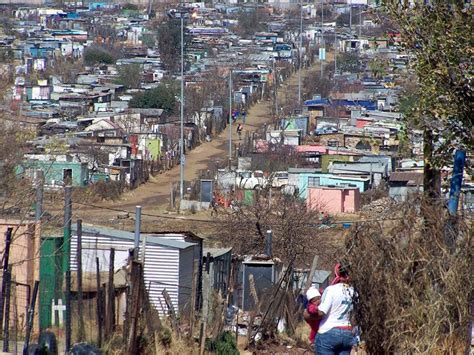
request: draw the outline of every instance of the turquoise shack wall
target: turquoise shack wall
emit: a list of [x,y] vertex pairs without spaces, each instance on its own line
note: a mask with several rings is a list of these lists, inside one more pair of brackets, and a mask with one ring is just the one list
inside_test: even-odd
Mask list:
[[53,181],[63,181],[64,170],[68,169],[72,169],[72,186],[83,186],[87,185],[88,179],[88,168],[87,163],[54,161],[39,161],[34,160],[25,162],[17,168],[17,173],[22,173],[29,169],[38,169],[43,171],[46,185],[51,185]]

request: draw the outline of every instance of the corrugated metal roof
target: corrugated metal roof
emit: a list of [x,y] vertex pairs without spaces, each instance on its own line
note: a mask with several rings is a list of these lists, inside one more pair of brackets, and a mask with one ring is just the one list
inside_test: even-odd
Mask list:
[[206,257],[209,252],[211,255],[211,257],[216,258],[226,254],[232,250],[232,248],[204,248],[203,253],[204,257],[205,255]]
[[323,283],[331,274],[331,272],[326,270],[315,270],[312,280],[313,283]]
[[[134,233],[105,227],[89,225],[83,224],[82,229],[83,234],[92,234],[100,236],[108,236],[116,239],[120,239],[134,242]],[[180,240],[175,240],[164,237],[158,237],[154,235],[146,234],[141,234],[140,243],[142,240],[142,236],[147,236],[147,245],[157,245],[165,247],[175,248],[180,249],[184,249],[194,245],[194,243],[185,242]],[[72,226],[72,231],[77,231],[76,224]]]
[[421,185],[423,182],[423,173],[417,172],[393,172],[390,176],[390,181],[393,182],[413,182],[414,184]]

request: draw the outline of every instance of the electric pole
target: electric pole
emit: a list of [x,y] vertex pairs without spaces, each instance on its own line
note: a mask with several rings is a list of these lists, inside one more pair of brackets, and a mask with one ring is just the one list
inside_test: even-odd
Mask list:
[[181,71],[180,94],[180,201],[184,200],[183,199],[184,193],[184,14],[181,8],[180,16],[181,26]]
[[303,26],[303,4],[302,0],[300,2],[300,24],[299,53],[299,59],[298,80],[298,104],[301,105],[301,79],[302,59],[302,46]]
[[232,69],[230,69],[229,74],[229,169],[231,168],[232,162],[232,84]]
[[321,0],[321,45],[322,51],[320,57],[321,76],[321,80],[323,79],[324,75],[324,67],[325,51],[324,32],[324,5],[323,0]]

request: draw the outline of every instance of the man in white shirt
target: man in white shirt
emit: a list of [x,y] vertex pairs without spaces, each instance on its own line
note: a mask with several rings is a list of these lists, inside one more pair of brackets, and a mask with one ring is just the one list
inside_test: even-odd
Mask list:
[[315,342],[316,355],[349,355],[351,351],[353,343],[353,337],[351,319],[351,314],[353,306],[353,300],[354,292],[353,287],[349,285],[349,276],[347,268],[340,265],[336,266],[336,278],[332,285],[326,288],[322,296],[321,302],[318,308],[318,313],[322,318],[317,336]]

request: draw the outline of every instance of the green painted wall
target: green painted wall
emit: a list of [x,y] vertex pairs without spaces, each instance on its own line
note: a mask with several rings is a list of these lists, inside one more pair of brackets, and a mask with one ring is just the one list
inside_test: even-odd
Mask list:
[[330,162],[339,161],[351,161],[352,156],[346,155],[335,155],[324,154],[321,158],[321,170],[324,174],[328,172],[328,167]]
[[253,204],[254,200],[254,190],[244,190],[244,197],[243,202],[245,205],[249,205]]
[[83,186],[87,185],[88,177],[88,170],[87,163],[69,162],[47,161],[41,161],[31,160],[23,163],[17,169],[17,173],[22,173],[29,169],[41,169],[44,173],[45,183],[51,185],[53,181],[59,182],[63,181],[64,172],[67,168],[72,170],[72,186]]
[[40,329],[44,329],[52,326],[51,321],[51,307],[52,301],[62,297],[62,277],[63,273],[62,268],[62,256],[60,251],[63,239],[62,237],[42,237],[41,241],[40,258],[40,275],[39,298],[39,321]]
[[159,139],[149,139],[151,140],[147,140],[147,149],[149,150],[152,160],[156,160],[159,159],[161,151],[161,140]]

